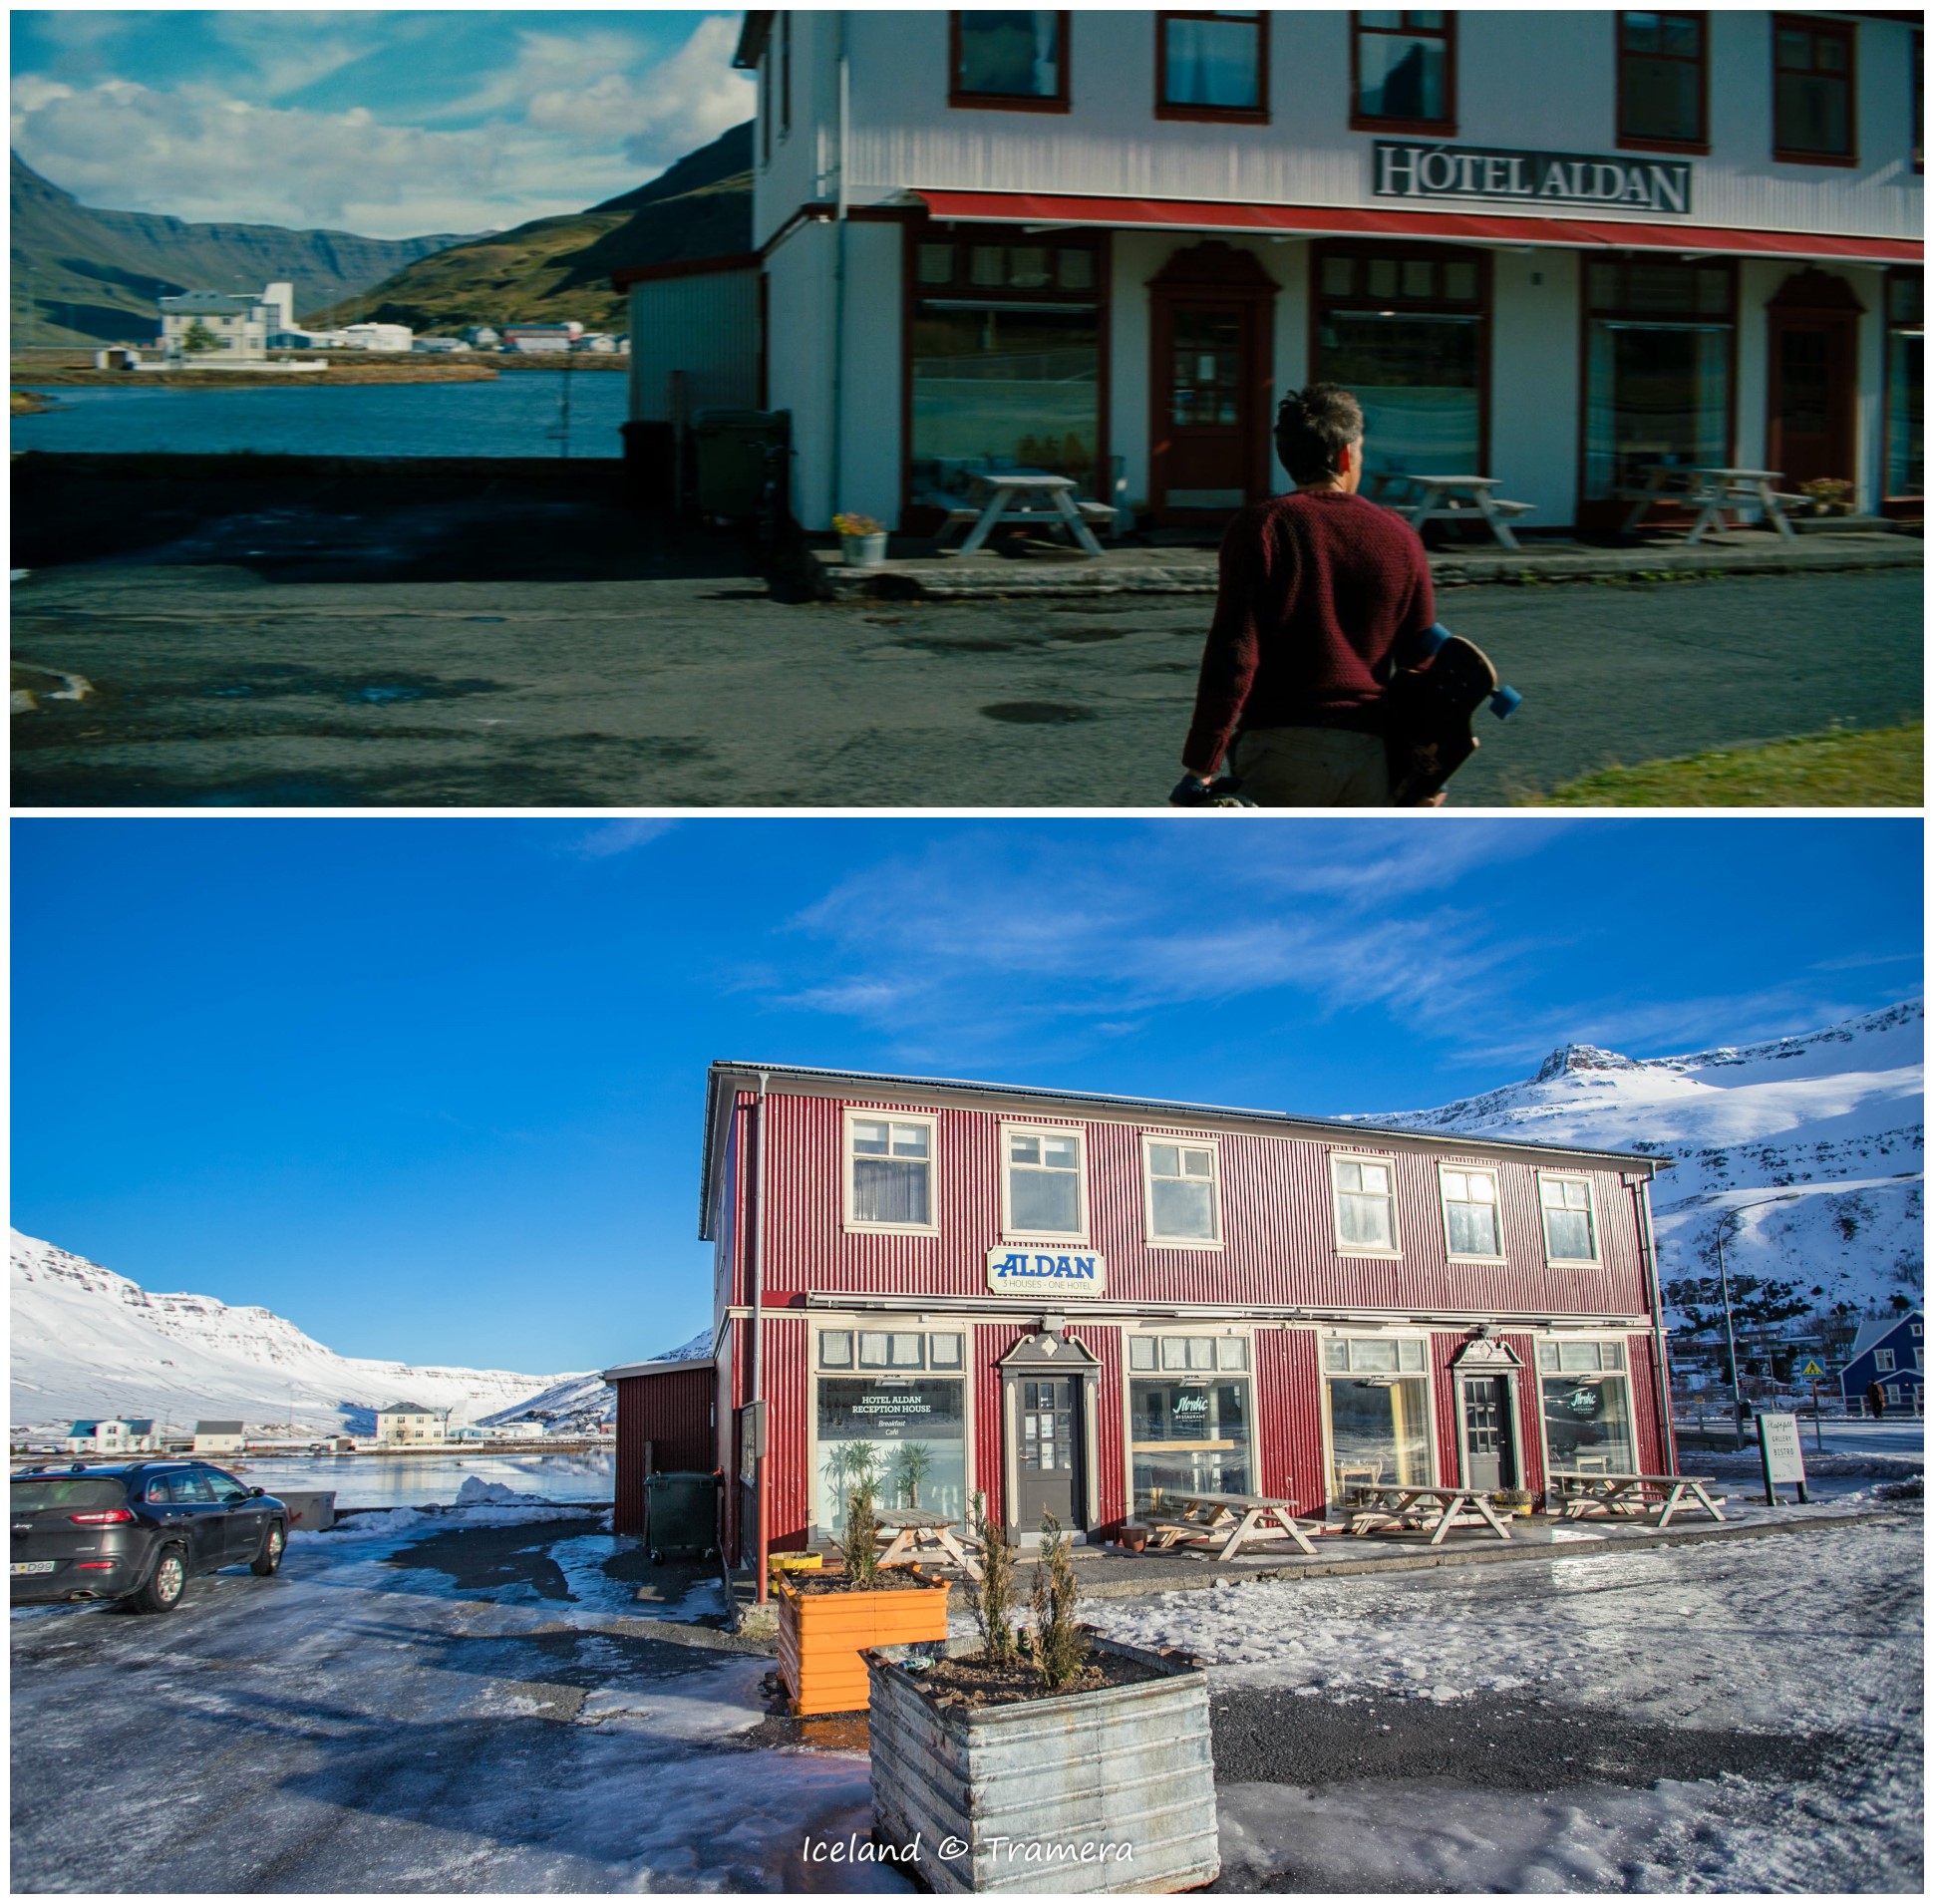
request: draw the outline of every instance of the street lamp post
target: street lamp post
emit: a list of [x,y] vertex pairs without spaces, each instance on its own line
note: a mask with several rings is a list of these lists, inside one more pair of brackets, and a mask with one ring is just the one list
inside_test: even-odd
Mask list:
[[1737,1206],[1724,1214],[1716,1234],[1722,1286],[1722,1298],[1725,1315],[1736,1442],[1736,1449],[1744,1448],[1743,1405],[1733,1312],[1724,1249],[1726,1222],[1749,1209],[1799,1199],[1799,1191],[1789,1191],[1779,1195]]

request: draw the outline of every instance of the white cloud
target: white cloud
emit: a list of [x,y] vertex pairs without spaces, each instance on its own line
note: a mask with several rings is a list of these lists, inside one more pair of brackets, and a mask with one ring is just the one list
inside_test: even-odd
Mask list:
[[677,822],[669,818],[633,818],[607,822],[594,827],[571,842],[568,849],[578,856],[596,859],[610,857],[627,852],[658,838],[673,828]]

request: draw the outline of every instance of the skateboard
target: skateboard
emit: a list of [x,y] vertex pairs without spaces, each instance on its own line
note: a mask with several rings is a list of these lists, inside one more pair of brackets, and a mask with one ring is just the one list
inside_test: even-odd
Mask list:
[[1397,672],[1382,704],[1386,716],[1392,804],[1419,805],[1437,793],[1481,745],[1470,728],[1473,715],[1486,703],[1497,720],[1506,719],[1522,702],[1521,694],[1500,682],[1492,663],[1474,644],[1435,623],[1424,635],[1424,664]]

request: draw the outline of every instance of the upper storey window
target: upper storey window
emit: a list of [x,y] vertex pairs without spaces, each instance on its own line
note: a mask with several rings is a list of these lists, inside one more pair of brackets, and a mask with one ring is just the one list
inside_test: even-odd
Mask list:
[[1267,15],[1260,12],[1162,12],[1157,14],[1157,117],[1173,119],[1267,119]]
[[1596,1262],[1599,1258],[1589,1181],[1582,1178],[1547,1176],[1540,1177],[1540,1195],[1547,1259],[1553,1262]]
[[1006,1227],[1010,1235],[1032,1237],[1079,1237],[1086,1233],[1081,1133],[1009,1126],[1003,1130]]
[[950,105],[1062,112],[1068,110],[1068,13],[1061,11],[976,11],[951,13]]
[[1706,15],[1699,12],[1651,13],[1629,12],[1618,14],[1618,140],[1624,146],[1707,149]]
[[1449,12],[1361,12],[1353,14],[1352,57],[1353,77],[1352,128],[1358,130],[1455,133],[1454,15]]
[[889,1118],[849,1113],[846,1120],[848,1212],[849,1224],[896,1229],[932,1230],[935,1226],[933,1173],[934,1125],[930,1118]]
[[1144,1138],[1143,1154],[1146,1177],[1148,1241],[1214,1244],[1219,1240],[1215,1147]]
[[1345,1254],[1392,1254],[1397,1250],[1397,1241],[1392,1162],[1387,1158],[1336,1154],[1332,1159],[1336,1228],[1339,1251]]
[[1774,159],[1798,162],[1852,164],[1855,158],[1853,127],[1854,31],[1852,24],[1791,16],[1775,16],[1773,26],[1774,68]]

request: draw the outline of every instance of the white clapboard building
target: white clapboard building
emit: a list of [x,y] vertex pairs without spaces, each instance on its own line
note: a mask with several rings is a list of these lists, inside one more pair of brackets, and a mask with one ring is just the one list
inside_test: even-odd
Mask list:
[[1071,475],[1084,492],[1177,525],[1206,524],[1288,485],[1268,447],[1274,401],[1287,386],[1339,380],[1365,401],[1369,474],[1482,473],[1532,506],[1525,528],[1609,527],[1646,465],[1725,466],[1849,480],[1857,508],[1921,513],[1921,15],[1903,12],[890,11],[749,12],[737,58],[759,81],[753,254],[636,274],[631,321],[652,398],[664,367],[644,340],[675,335],[695,391],[792,413],[797,513],[815,529],[843,508],[919,529],[987,473],[1017,467]]

